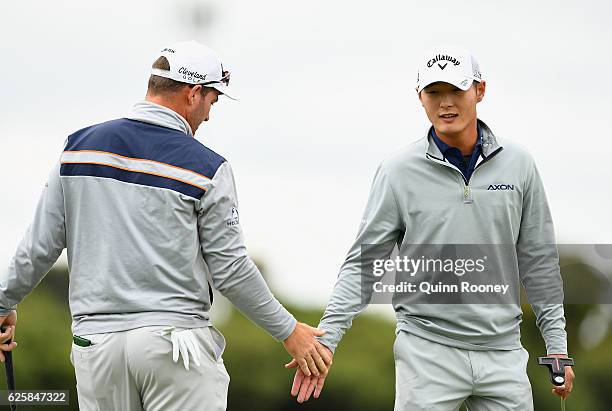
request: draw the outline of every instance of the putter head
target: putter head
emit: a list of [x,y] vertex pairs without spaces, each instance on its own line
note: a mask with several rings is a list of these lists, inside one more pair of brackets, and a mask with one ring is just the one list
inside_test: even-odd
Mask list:
[[565,366],[574,366],[574,359],[572,358],[543,357],[538,357],[538,364],[545,366],[549,369],[550,379],[553,385],[557,386],[561,386],[565,384]]

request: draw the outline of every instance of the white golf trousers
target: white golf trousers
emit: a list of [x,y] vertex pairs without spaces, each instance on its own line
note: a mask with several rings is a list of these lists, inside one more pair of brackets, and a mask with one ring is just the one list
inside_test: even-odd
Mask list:
[[161,336],[158,332],[167,326],[155,326],[135,329],[127,331],[81,336],[92,341],[93,345],[86,347],[72,345],[71,358],[76,374],[79,407],[81,411],[163,411],[183,410],[222,411],[226,410],[229,377],[222,360],[221,355],[225,347],[224,337],[213,327],[191,329],[200,345],[201,352],[200,367],[190,360],[190,371],[185,370],[181,357],[177,363],[172,361],[172,344],[169,336]]
[[396,388],[395,411],[457,411],[464,402],[469,411],[533,411],[532,392],[526,369],[529,354],[524,348],[507,351],[477,351],[460,349],[436,343],[402,331],[397,336],[394,346],[396,370]]

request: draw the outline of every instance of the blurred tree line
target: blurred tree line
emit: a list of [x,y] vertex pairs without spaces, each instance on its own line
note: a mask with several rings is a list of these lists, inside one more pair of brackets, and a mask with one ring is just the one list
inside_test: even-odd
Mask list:
[[[387,411],[393,409],[394,393],[394,362],[392,349],[395,326],[391,320],[367,313],[356,319],[352,328],[343,339],[334,358],[334,363],[320,398],[300,405],[289,394],[294,372],[283,367],[289,359],[282,346],[232,308],[224,322],[216,325],[226,337],[227,343],[224,360],[231,378],[228,402],[228,411],[348,410]],[[19,345],[14,354],[17,389],[70,389],[70,410],[78,410],[74,372],[69,357],[71,345],[70,316],[68,309],[68,274],[66,269],[54,268],[37,288],[18,308],[17,340]],[[567,410],[606,411],[612,409],[612,370],[612,336],[607,330],[608,324],[599,324],[605,327],[605,337],[593,347],[584,347],[579,332],[581,325],[598,307],[593,305],[567,305],[566,312],[570,354],[577,360],[575,388],[567,404]],[[559,410],[559,399],[552,394],[546,369],[537,365],[537,357],[545,354],[545,348],[531,309],[527,305],[523,307],[522,342],[531,355],[528,370],[533,388],[535,411]],[[322,314],[322,309],[309,310],[284,304],[300,320],[316,326]],[[590,279],[587,271],[580,275],[565,279],[565,288],[578,287]],[[59,407],[20,407],[20,410],[37,409],[59,410]],[[4,373],[0,374],[0,389],[6,389]]]

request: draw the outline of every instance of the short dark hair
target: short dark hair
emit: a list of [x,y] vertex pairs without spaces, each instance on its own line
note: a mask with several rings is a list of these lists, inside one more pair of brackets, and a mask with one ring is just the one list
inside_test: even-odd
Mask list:
[[[156,95],[165,94],[171,94],[177,92],[186,86],[193,87],[193,84],[185,83],[152,74],[148,81],[148,92]],[[152,68],[164,70],[170,70],[170,65],[166,57],[161,56],[152,64]],[[203,86],[201,90],[201,94],[204,95],[213,88]]]

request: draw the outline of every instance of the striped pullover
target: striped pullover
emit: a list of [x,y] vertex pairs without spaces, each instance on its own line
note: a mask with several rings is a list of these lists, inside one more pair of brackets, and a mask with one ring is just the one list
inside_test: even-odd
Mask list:
[[34,219],[19,245],[6,274],[0,281],[0,315],[15,307],[42,279],[66,247],[70,274],[69,297],[73,333],[81,335],[119,331],[154,325],[170,325],[189,328],[210,326],[209,281],[242,312],[278,340],[285,340],[295,328],[296,320],[273,296],[255,265],[247,254],[239,221],[235,184],[229,162],[197,141],[185,119],[166,107],[144,101],[135,105],[127,117],[88,127],[69,136],[60,160],[51,172],[37,207]]

